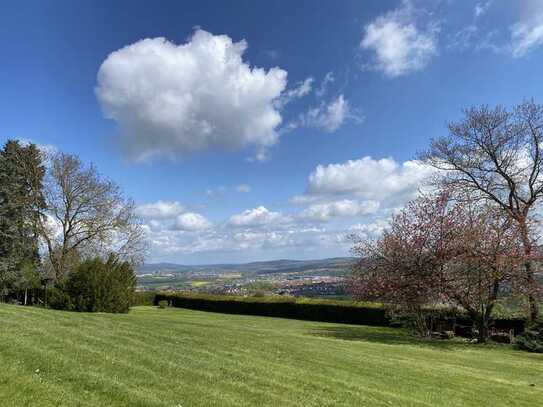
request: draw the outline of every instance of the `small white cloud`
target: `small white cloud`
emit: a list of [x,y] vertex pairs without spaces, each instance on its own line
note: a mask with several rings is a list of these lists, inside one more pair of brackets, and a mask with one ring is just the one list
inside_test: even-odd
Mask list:
[[285,91],[282,95],[276,102],[276,106],[280,109],[292,101],[303,97],[309,94],[312,90],[314,79],[313,77],[308,77],[303,81],[296,84],[296,86],[292,89]]
[[289,124],[289,129],[293,129],[299,127],[308,127],[317,128],[325,131],[331,133],[337,130],[347,121],[352,121],[358,124],[363,123],[364,117],[352,109],[348,101],[347,101],[342,94],[327,104],[323,102],[319,106],[311,108],[306,112],[299,116],[297,120]]
[[251,191],[251,187],[249,185],[245,184],[242,184],[235,187],[236,191],[242,193],[247,193]]
[[176,217],[175,226],[174,226],[176,230],[187,231],[198,231],[208,229],[213,225],[205,217],[200,214],[191,212],[187,212]]
[[365,27],[365,33],[360,45],[362,49],[373,52],[374,59],[370,66],[375,69],[383,71],[386,76],[393,78],[423,69],[428,63],[431,57],[437,54],[437,36],[439,29],[436,22],[431,22],[424,28],[418,27],[416,19],[417,12],[409,1],[403,1],[401,7],[379,17]]
[[434,174],[434,169],[419,161],[413,160],[400,163],[391,158],[375,159],[367,156],[357,160],[350,160],[344,163],[320,165],[310,174],[307,195],[316,196],[352,195],[361,198],[371,200],[381,200],[406,195],[410,198],[423,185],[424,181]]
[[314,81],[314,78],[310,77],[308,78],[307,78],[296,87],[293,91],[294,96],[298,98],[302,97],[310,93],[312,89],[312,85]]
[[153,203],[138,205],[135,212],[137,216],[147,219],[165,219],[172,218],[178,215],[184,211],[183,206],[179,202],[175,201],[164,201],[160,200]]
[[281,223],[290,220],[279,212],[269,211],[265,206],[259,206],[259,207],[251,209],[246,210],[239,214],[233,215],[230,219],[230,224],[237,227],[252,226],[259,226],[266,225],[274,223]]
[[314,204],[305,209],[301,214],[301,217],[307,219],[319,222],[325,222],[337,217],[356,217],[376,213],[381,205],[376,201],[366,201],[362,202],[346,199],[342,200],[318,204]]
[[247,147],[266,148],[276,143],[280,135],[276,130],[282,120],[275,103],[285,88],[287,81],[287,72],[277,67],[269,70],[250,66],[242,57],[248,45],[245,41],[235,42],[226,35],[215,35],[198,29],[187,43],[178,45],[161,38],[145,39],[111,53],[102,64],[98,72],[96,94],[106,117],[115,120],[120,126],[123,144],[130,157],[136,160],[143,160],[159,156],[172,157],[182,156],[198,151],[213,149],[237,150]]

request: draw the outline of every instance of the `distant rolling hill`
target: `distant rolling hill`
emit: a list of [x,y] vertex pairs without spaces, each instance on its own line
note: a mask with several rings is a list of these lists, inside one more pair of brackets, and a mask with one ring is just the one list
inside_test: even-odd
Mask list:
[[262,274],[283,273],[305,273],[313,271],[317,272],[320,270],[327,274],[335,274],[348,271],[356,258],[348,257],[338,257],[316,260],[289,260],[285,259],[269,261],[254,262],[239,264],[221,264],[199,265],[183,265],[172,263],[151,263],[140,266],[137,270],[138,274],[162,272],[175,273],[193,272],[212,273],[218,273]]

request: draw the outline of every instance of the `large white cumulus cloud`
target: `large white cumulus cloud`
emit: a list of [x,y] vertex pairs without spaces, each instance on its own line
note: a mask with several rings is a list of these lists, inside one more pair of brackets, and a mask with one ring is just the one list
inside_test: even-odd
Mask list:
[[259,150],[275,144],[279,136],[276,130],[283,119],[274,103],[285,89],[287,81],[287,72],[278,68],[267,70],[251,66],[241,58],[248,45],[245,41],[234,42],[227,35],[215,35],[198,29],[187,43],[177,45],[162,38],[144,39],[110,54],[99,69],[96,93],[106,117],[113,119],[120,125],[125,148],[131,158],[141,160],[156,156],[182,156],[192,152],[216,148],[231,150],[252,146]]

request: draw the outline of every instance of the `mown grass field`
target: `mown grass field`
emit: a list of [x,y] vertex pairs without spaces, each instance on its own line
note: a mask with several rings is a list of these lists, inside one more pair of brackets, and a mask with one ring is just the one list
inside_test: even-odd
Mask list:
[[279,406],[543,406],[543,356],[521,352],[504,345],[485,346],[469,345],[458,342],[431,342],[415,340],[399,330],[246,316],[217,314],[177,309],[161,309],[150,307],[136,307],[128,315],[82,314],[0,304],[0,406],[4,406]]

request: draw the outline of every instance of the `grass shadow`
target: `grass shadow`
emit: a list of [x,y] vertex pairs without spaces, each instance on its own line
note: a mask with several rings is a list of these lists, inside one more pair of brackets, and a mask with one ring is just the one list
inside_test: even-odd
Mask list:
[[406,345],[417,346],[435,349],[452,350],[466,347],[471,345],[458,338],[449,340],[431,339],[420,338],[410,334],[404,330],[400,329],[365,327],[356,327],[352,326],[338,327],[339,326],[330,327],[324,326],[310,331],[310,335],[341,340],[377,343],[389,345]]

